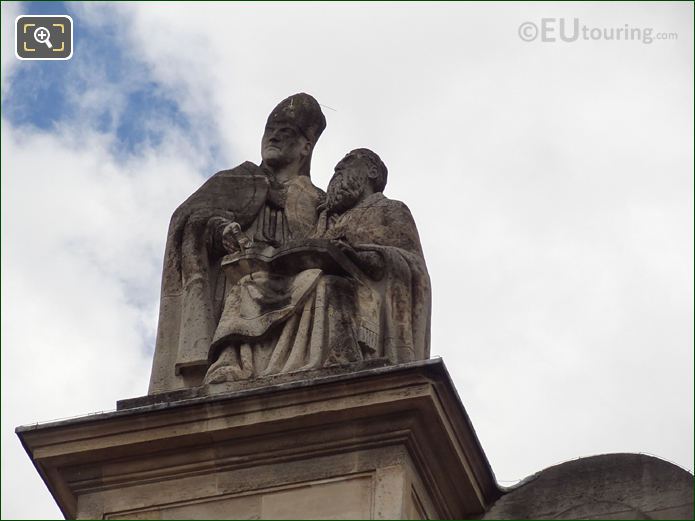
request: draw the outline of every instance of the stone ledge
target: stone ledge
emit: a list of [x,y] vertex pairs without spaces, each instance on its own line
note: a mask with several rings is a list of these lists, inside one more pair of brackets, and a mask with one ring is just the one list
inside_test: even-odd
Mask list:
[[134,398],[117,401],[117,410],[140,407],[162,403],[169,403],[216,395],[233,393],[245,390],[265,388],[269,388],[283,384],[295,382],[301,382],[310,383],[330,380],[336,377],[368,373],[374,369],[394,366],[388,359],[377,359],[350,364],[335,366],[314,370],[273,375],[261,378],[220,384],[211,384],[193,388],[152,394]]
[[[501,493],[469,420],[442,361],[437,359],[393,366],[369,367],[353,373],[325,373],[306,379],[276,382],[270,386],[243,389],[168,402],[157,402],[74,419],[16,429],[20,439],[66,517],[143,516],[189,516],[193,504],[209,505],[200,514],[203,518],[224,503],[237,504],[242,496],[256,505],[255,516],[265,516],[263,506],[275,498],[273,490],[295,490],[296,497],[310,498],[311,483],[349,479],[356,473],[371,477],[356,488],[345,481],[346,490],[361,490],[369,481],[372,515],[384,518],[423,516],[443,518],[480,516]],[[328,515],[325,510],[308,510],[306,517]],[[329,491],[344,485],[320,486]]]

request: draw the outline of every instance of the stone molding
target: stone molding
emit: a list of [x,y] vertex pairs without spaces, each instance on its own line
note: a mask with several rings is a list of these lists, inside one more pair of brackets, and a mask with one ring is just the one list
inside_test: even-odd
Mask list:
[[379,477],[392,468],[405,469],[413,484],[412,504],[428,517],[457,518],[480,516],[501,494],[486,458],[442,360],[436,359],[386,367],[369,368],[355,372],[281,383],[265,387],[130,408],[40,425],[21,427],[16,430],[24,446],[66,518],[116,516],[121,512],[153,511],[165,504],[213,500],[295,485],[304,482],[323,482],[357,476],[373,476],[374,517],[407,517],[405,499],[380,501]]

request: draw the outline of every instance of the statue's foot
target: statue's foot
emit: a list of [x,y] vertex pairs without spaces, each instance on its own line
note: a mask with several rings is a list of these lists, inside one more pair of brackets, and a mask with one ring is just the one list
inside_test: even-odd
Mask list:
[[232,366],[226,365],[222,365],[217,367],[211,366],[204,379],[204,384],[220,384],[237,380],[237,372]]

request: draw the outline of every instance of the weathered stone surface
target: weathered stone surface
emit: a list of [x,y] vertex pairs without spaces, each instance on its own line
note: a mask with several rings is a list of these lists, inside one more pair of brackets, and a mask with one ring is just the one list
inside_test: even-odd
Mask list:
[[468,518],[481,515],[500,493],[484,454],[441,360],[429,360],[259,387],[168,403],[159,403],[42,425],[18,428],[19,437],[67,518],[148,519],[261,519],[303,518],[344,519]]
[[[222,262],[227,278],[225,304],[212,342],[214,362],[208,371],[205,383],[214,384],[344,364],[379,358],[401,363],[426,358],[429,354],[429,281],[415,225],[406,205],[387,199],[379,190],[385,185],[386,168],[374,152],[362,149],[349,153],[339,164],[329,186],[327,206],[321,213],[316,231],[312,238],[289,242],[279,248],[266,246],[226,257]],[[370,181],[372,171],[378,179]],[[272,328],[277,328],[277,337],[272,334]]]
[[350,373],[360,373],[365,374],[366,370],[373,375],[378,374],[380,369],[393,365],[388,359],[373,359],[365,361],[342,365],[338,365],[320,369],[278,374],[260,378],[234,381],[220,384],[209,384],[191,388],[167,392],[150,394],[139,397],[120,400],[116,403],[118,410],[196,399],[205,398],[222,393],[229,393],[234,392],[237,396],[243,391],[252,392],[256,389],[268,386],[289,388],[312,385],[319,382],[327,382],[340,379]]
[[[174,212],[169,227],[164,261],[157,340],[150,382],[150,392],[168,391],[199,385],[209,365],[210,347],[220,315],[224,298],[224,274],[221,270],[220,259],[230,251],[243,245],[247,239],[273,245],[281,244],[290,238],[300,239],[312,233],[317,217],[317,208],[325,194],[311,183],[309,175],[312,151],[325,126],[325,118],[316,100],[307,94],[297,94],[286,99],[273,110],[267,121],[261,147],[263,161],[260,166],[246,162],[233,169],[218,172],[209,179]],[[242,228],[248,237],[238,235]]]
[[169,229],[164,266],[157,341],[149,390],[152,394],[210,385],[224,384],[377,359],[399,364],[429,357],[430,317],[430,284],[416,226],[406,205],[383,196],[388,170],[377,154],[367,149],[352,150],[337,165],[326,194],[310,182],[311,153],[326,124],[316,99],[300,93],[281,102],[268,119],[262,141],[262,165],[246,162],[234,169],[216,173],[174,212]]
[[483,519],[693,519],[693,476],[677,466],[654,457],[638,454],[607,454],[569,461],[546,469],[527,479],[500,498],[485,515]]

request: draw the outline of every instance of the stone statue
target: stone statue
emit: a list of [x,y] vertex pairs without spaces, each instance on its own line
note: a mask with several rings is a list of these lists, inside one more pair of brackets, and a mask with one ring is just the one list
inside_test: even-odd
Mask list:
[[321,237],[338,242],[347,254],[365,274],[367,290],[360,285],[354,298],[359,311],[351,318],[361,320],[361,324],[354,324],[354,330],[359,331],[358,339],[373,356],[385,357],[395,364],[429,358],[430,344],[431,287],[417,229],[408,207],[402,202],[389,199],[382,194],[387,182],[387,168],[377,154],[367,149],[357,149],[349,153],[336,166],[334,175],[329,184],[326,208],[320,213],[317,231]]
[[377,359],[400,363],[429,357],[430,285],[416,226],[406,205],[383,196],[388,170],[377,154],[367,149],[355,149],[337,164],[326,194],[311,184],[309,173],[311,152],[326,123],[317,101],[304,93],[285,99],[269,116],[262,142],[262,162],[260,167],[248,162],[230,170],[217,173],[176,210],[172,218],[166,250],[159,325],[150,393],[198,386],[219,384]]
[[225,280],[220,264],[220,259],[235,247],[235,229],[242,229],[249,238],[261,244],[279,245],[291,239],[299,239],[313,233],[317,218],[317,208],[326,195],[310,182],[310,167],[312,151],[327,123],[317,100],[302,92],[283,100],[272,112],[267,121],[261,144],[261,166],[246,162],[232,169],[217,172],[175,210],[170,222],[164,260],[157,338],[149,389],[150,393],[179,389],[200,385],[209,365],[209,349],[220,315],[224,298]]
[[[228,280],[234,282],[226,293],[224,308],[212,344],[212,364],[205,379],[206,383],[213,384],[305,370],[384,357],[394,363],[404,362],[427,358],[429,353],[430,288],[417,230],[408,208],[401,202],[388,199],[381,193],[386,184],[387,168],[373,151],[358,148],[338,163],[328,189],[328,196],[312,238],[287,243],[283,249],[270,248],[227,259],[233,267]],[[256,263],[247,273],[234,276],[235,264],[252,261]],[[268,334],[275,327],[276,334]]]

